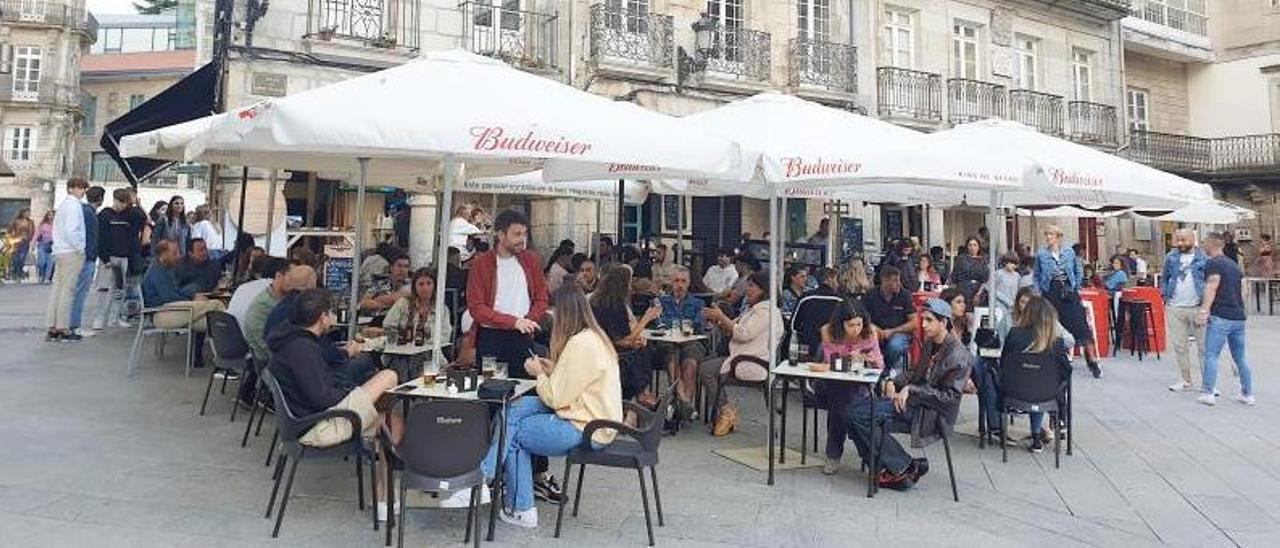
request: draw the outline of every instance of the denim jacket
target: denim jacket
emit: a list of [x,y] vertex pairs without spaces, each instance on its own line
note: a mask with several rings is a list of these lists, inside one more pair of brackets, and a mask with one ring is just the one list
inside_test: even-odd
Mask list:
[[704,324],[702,312],[704,304],[700,298],[688,295],[678,304],[675,297],[669,294],[665,294],[660,297],[662,308],[659,323],[664,326],[671,327],[678,327],[678,320],[691,320],[696,331],[701,333],[704,329]]
[[[1050,291],[1053,274],[1053,267],[1054,257],[1047,247],[1041,247],[1036,254],[1036,266],[1034,276],[1035,284],[1040,294],[1045,295]],[[1059,260],[1065,264],[1066,277],[1071,289],[1077,291],[1081,288],[1081,283],[1083,276],[1081,264],[1077,261],[1073,249],[1069,247],[1061,247],[1059,254]]]
[[[1172,297],[1181,273],[1180,251],[1173,249],[1166,255],[1160,281],[1163,300],[1167,303]],[[1195,248],[1192,261],[1190,266],[1193,283],[1198,298],[1203,299],[1205,280],[1205,267],[1207,260],[1206,254],[1200,248]]]

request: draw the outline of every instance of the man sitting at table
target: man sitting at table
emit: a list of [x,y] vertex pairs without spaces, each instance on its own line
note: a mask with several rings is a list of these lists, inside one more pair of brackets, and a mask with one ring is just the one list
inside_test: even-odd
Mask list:
[[203,238],[195,238],[190,241],[190,250],[187,256],[183,258],[177,271],[177,277],[179,285],[197,293],[214,291],[223,273],[222,263],[211,260],[207,244]]
[[[380,415],[373,403],[399,383],[393,371],[382,371],[358,386],[337,377],[325,363],[321,341],[334,325],[333,298],[326,289],[311,288],[300,293],[288,322],[271,333],[268,343],[272,353],[269,369],[278,382],[285,400],[294,416],[304,416],[329,410],[351,410],[360,417],[362,438],[369,439],[374,437],[383,421],[387,421],[393,442],[398,444],[404,427],[398,415],[386,413]],[[348,420],[335,418],[323,421],[314,426],[299,439],[300,443],[314,447],[327,447],[343,442],[352,436],[352,425]],[[385,500],[386,486],[381,484],[386,472],[378,471],[378,497]],[[385,520],[387,510],[384,501],[378,504],[378,519]]]
[[246,341],[250,347],[256,360],[266,363],[271,356],[266,340],[270,331],[276,324],[272,324],[267,320],[279,303],[289,294],[316,287],[316,273],[310,266],[292,266],[282,274],[276,277],[266,290],[260,293],[250,304],[245,315],[244,326]]
[[709,268],[703,277],[703,282],[709,290],[719,298],[727,298],[731,289],[740,277],[740,271],[735,266],[732,252],[727,249],[720,249],[717,254],[716,263]]
[[177,244],[169,240],[161,240],[152,246],[155,259],[144,275],[142,282],[142,292],[145,304],[149,308],[162,307],[174,310],[164,310],[155,314],[153,321],[156,327],[166,329],[189,327],[193,333],[192,343],[195,349],[193,367],[200,368],[204,366],[203,351],[207,326],[204,316],[211,311],[224,311],[226,306],[221,302],[207,299],[206,295],[178,287],[174,270],[180,259]]
[[[703,341],[694,341],[676,345],[663,345],[660,355],[671,380],[680,379],[677,392],[677,405],[683,419],[688,418],[696,408],[693,403],[698,364],[706,358],[706,349]],[[704,330],[704,320],[702,312],[706,305],[700,298],[689,295],[691,276],[690,269],[678,265],[673,270],[670,278],[671,290],[670,294],[664,294],[660,299],[662,313],[659,320],[659,325],[679,330],[683,321],[691,322],[694,332],[701,334]]]
[[400,254],[393,257],[387,277],[373,280],[364,294],[359,304],[359,311],[372,314],[378,319],[374,322],[380,324],[380,317],[401,298],[408,296],[409,290],[410,258],[406,255]]
[[[362,343],[351,341],[341,348],[335,343],[331,333],[318,341],[321,347],[325,360],[331,367],[335,376],[341,381],[354,385],[360,384],[372,377],[376,369],[374,357],[364,352]],[[308,266],[295,266],[289,270],[291,274],[285,284],[285,290],[279,300],[267,315],[261,331],[262,336],[269,339],[272,332],[287,323],[297,306],[297,298],[303,291],[315,288],[317,284],[316,273]],[[295,271],[303,271],[304,273],[293,275]]]
[[913,459],[889,433],[910,431],[912,447],[923,447],[946,433],[937,431],[937,417],[940,412],[948,429],[953,428],[957,418],[963,389],[970,375],[972,356],[952,331],[951,305],[939,299],[932,299],[926,303],[922,323],[925,340],[925,365],[904,370],[885,383],[882,390],[883,398],[875,401],[871,410],[868,405],[855,403],[848,407],[847,416],[851,428],[850,435],[863,461],[871,463],[872,415],[886,417],[877,446],[880,469],[876,471],[878,486],[900,490],[911,488],[929,469],[927,458]]
[[903,288],[901,281],[901,272],[894,266],[883,266],[878,273],[879,286],[864,297],[863,304],[870,314],[873,324],[878,328],[877,332],[886,366],[895,370],[901,370],[906,364],[906,356],[912,342],[916,324],[916,314],[911,294]]

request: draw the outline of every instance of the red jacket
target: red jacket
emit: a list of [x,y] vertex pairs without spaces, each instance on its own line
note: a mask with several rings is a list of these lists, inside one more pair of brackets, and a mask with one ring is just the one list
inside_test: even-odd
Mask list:
[[[472,258],[467,285],[467,306],[475,325],[514,331],[517,318],[494,310],[496,294],[497,259],[496,251],[491,251]],[[548,308],[549,300],[547,285],[540,267],[540,259],[536,253],[530,250],[525,250],[515,256],[525,272],[530,299],[530,310],[525,317],[536,322],[540,321]]]

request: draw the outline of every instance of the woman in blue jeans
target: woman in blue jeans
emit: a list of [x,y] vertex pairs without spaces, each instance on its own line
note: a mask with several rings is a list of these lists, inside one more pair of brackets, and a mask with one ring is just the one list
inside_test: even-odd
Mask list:
[[[525,528],[537,528],[537,510],[534,504],[533,456],[561,456],[584,444],[582,430],[591,420],[604,419],[621,422],[623,418],[621,388],[617,355],[607,336],[596,322],[585,295],[578,287],[570,285],[560,289],[551,299],[557,316],[551,331],[550,359],[530,357],[524,365],[530,376],[536,379],[536,396],[526,396],[513,403],[507,411],[507,433],[504,446],[500,447],[495,442],[483,464],[485,475],[491,478],[495,476],[498,451],[502,451],[507,486],[501,520]],[[594,432],[590,445],[598,449],[612,442],[616,433],[610,429]]]

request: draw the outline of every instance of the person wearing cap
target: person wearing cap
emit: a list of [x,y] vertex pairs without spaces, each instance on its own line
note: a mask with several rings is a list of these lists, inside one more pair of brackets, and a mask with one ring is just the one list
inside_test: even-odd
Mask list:
[[850,436],[864,462],[870,462],[873,415],[887,418],[877,443],[880,468],[877,472],[877,482],[882,487],[903,490],[910,488],[929,470],[926,458],[913,458],[889,433],[894,432],[911,433],[911,447],[923,447],[937,440],[943,433],[938,431],[937,417],[941,414],[947,429],[954,428],[963,391],[971,371],[972,356],[953,332],[951,305],[936,297],[925,303],[921,321],[924,335],[924,361],[914,367],[905,369],[883,384],[880,398],[871,405],[850,405],[846,414],[850,427]]

